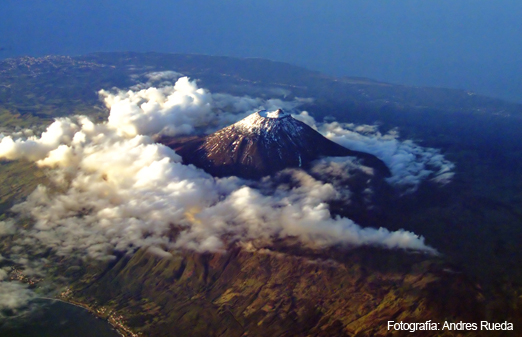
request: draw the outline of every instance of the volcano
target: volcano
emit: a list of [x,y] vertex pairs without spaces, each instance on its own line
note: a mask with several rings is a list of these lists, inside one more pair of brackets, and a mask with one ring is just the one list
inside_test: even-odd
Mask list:
[[384,163],[374,156],[367,153],[350,150],[326,138],[309,126],[302,122],[295,119],[288,113],[280,109],[272,112],[264,111],[258,111],[239,121],[214,133],[206,136],[187,139],[170,139],[165,137],[159,141],[172,148],[181,155],[185,163],[194,165],[217,177],[234,176],[250,179],[258,179],[265,176],[274,174],[286,168],[305,168],[313,161],[322,157],[351,156],[359,158],[362,164],[373,168],[384,176],[389,176],[390,172]]

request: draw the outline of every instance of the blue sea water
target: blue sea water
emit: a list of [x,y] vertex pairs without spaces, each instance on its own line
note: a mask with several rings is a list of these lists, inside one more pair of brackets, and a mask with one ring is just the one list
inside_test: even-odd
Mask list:
[[0,322],[0,337],[116,337],[121,335],[106,321],[98,318],[93,315],[83,308],[60,301],[46,300],[38,300],[38,309],[22,319],[16,319]]

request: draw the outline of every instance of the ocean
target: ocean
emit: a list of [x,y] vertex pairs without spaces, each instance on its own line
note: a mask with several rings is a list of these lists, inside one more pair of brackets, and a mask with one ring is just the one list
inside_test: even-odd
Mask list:
[[107,321],[97,318],[84,308],[60,301],[39,299],[34,303],[38,308],[23,318],[17,318],[0,322],[0,337],[118,337],[120,335]]

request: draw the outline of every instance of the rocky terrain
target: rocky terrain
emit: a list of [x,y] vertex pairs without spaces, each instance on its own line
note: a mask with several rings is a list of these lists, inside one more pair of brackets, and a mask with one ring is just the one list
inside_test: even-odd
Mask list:
[[[280,242],[280,246],[271,248],[233,247],[222,253],[214,254],[175,253],[172,258],[161,258],[143,249],[130,256],[122,257],[102,273],[84,283],[81,279],[74,286],[74,298],[91,303],[107,312],[122,314],[132,329],[146,336],[367,336],[408,335],[403,332],[390,333],[387,328],[387,321],[422,322],[429,320],[437,322],[477,322],[484,318],[484,298],[479,287],[458,270],[439,259],[403,252],[388,252],[376,249],[313,251],[302,250],[288,242]],[[433,331],[415,333],[420,336],[453,336],[452,332]]]

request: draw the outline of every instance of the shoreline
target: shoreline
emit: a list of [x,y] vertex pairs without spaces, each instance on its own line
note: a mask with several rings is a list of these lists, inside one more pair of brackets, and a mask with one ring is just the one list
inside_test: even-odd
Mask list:
[[116,315],[113,313],[105,314],[105,307],[100,313],[100,309],[94,308],[89,304],[70,298],[60,296],[58,297],[39,297],[36,299],[43,299],[47,300],[58,301],[78,307],[86,310],[92,315],[109,323],[116,332],[123,337],[140,337],[139,334],[134,332],[122,322],[124,316],[120,315]]

